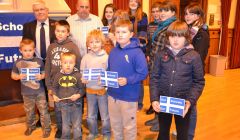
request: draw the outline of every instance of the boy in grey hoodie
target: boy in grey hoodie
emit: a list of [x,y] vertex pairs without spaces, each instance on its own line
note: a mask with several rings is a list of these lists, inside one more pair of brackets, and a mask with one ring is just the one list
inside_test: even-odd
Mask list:
[[[48,46],[46,61],[45,66],[45,72],[46,76],[45,81],[49,95],[52,96],[53,80],[56,75],[60,70],[60,64],[61,66],[60,59],[60,55],[63,53],[67,52],[71,52],[76,55],[76,63],[75,67],[79,69],[80,68],[80,64],[81,58],[80,53],[78,48],[68,37],[70,34],[70,27],[69,23],[65,20],[61,20],[57,22],[56,23],[55,34],[57,39],[54,43],[50,44],[49,48]],[[55,103],[55,111],[57,127],[57,131],[55,135],[55,138],[61,138],[62,125],[61,112],[58,103]]]

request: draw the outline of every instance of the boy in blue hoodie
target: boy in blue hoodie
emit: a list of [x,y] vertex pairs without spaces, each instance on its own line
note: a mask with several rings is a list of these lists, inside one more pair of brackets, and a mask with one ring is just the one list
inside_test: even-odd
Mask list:
[[136,116],[138,100],[141,87],[141,81],[145,79],[148,73],[148,70],[146,61],[145,56],[139,46],[139,40],[136,38],[132,38],[133,34],[133,27],[132,23],[128,20],[121,20],[116,23],[115,35],[117,43],[115,48],[111,51],[109,55],[108,66],[108,70],[111,71],[118,72],[119,79],[118,77],[119,88],[108,88],[108,102],[110,121],[112,130],[114,135],[114,139],[119,140],[126,139],[131,140],[135,140],[137,135],[137,131],[136,122],[137,124]]

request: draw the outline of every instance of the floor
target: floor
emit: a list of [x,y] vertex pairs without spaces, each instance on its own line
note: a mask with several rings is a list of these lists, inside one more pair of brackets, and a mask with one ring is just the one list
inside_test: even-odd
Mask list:
[[[206,81],[206,85],[203,93],[201,97],[198,102],[198,122],[196,132],[195,140],[239,140],[240,138],[240,99],[240,69],[235,69],[233,70],[225,70],[224,76],[220,77],[216,77],[208,74],[205,75]],[[42,133],[40,128],[34,131],[32,135],[27,137],[23,135],[25,128],[24,117],[19,118],[0,122],[0,136],[2,140],[40,140]],[[145,104],[143,110],[137,113],[138,121],[137,123],[138,127],[137,140],[153,140],[157,139],[158,133],[150,132],[149,129],[150,127],[144,125],[144,122],[154,117],[151,115],[146,115],[145,111],[149,106],[149,97],[148,86],[145,86],[145,93],[144,102]],[[84,114],[83,135],[84,140],[88,132],[86,125],[86,114]],[[54,139],[55,126],[51,125],[53,130],[50,137],[46,139],[50,140]],[[174,124],[171,129],[174,130]],[[101,137],[97,138],[100,140]],[[175,138],[171,138],[172,140]]]

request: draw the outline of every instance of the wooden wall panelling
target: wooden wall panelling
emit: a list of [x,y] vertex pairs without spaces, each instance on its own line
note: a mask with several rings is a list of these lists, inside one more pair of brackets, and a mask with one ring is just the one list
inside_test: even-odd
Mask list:
[[[220,29],[209,29],[210,42],[210,46],[208,52],[208,54],[205,61],[205,72],[207,73],[209,72],[210,56],[211,55],[217,55],[218,53],[219,48],[220,34]],[[228,52],[228,56],[230,56],[231,52],[232,39],[233,35],[233,29],[229,29],[228,42],[228,46],[227,48]],[[228,57],[227,60],[227,68],[229,67],[230,57]]]

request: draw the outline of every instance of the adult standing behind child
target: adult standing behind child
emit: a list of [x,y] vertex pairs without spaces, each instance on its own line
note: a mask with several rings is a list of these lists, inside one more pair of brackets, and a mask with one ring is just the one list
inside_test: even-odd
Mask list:
[[124,139],[129,140],[135,140],[137,137],[137,121],[136,114],[138,106],[138,101],[141,88],[141,81],[145,79],[148,73],[147,63],[143,52],[142,51],[139,46],[141,44],[137,38],[132,38],[133,34],[133,27],[132,23],[128,20],[119,20],[115,25],[115,35],[117,43],[116,42],[116,47],[112,49],[109,56],[108,63],[108,71],[118,72],[118,77],[119,88],[113,88],[109,87],[107,93],[108,91],[108,104],[111,127],[114,135],[114,140],[120,140]]
[[89,0],[78,0],[77,5],[76,3],[77,13],[68,17],[67,20],[69,23],[71,27],[70,34],[71,32],[71,39],[72,39],[74,43],[76,43],[79,48],[81,56],[84,56],[87,52],[86,39],[88,32],[89,32],[94,29],[97,29],[103,26],[102,22],[100,18],[90,13],[90,4]]
[[[188,140],[188,131],[190,119],[191,111],[192,108],[197,102],[202,93],[205,83],[204,74],[202,66],[202,62],[200,57],[198,53],[194,50],[193,46],[190,44],[191,40],[187,24],[184,22],[176,21],[169,26],[166,33],[166,44],[162,50],[158,52],[155,56],[153,68],[150,77],[150,95],[151,101],[153,108],[156,112],[159,112],[158,116],[159,122],[159,131],[158,140],[169,140],[169,136],[172,119],[172,115],[174,117],[177,130],[177,140]],[[185,106],[183,116],[174,115],[167,113],[161,112],[160,104],[159,102],[160,96],[165,96],[178,98],[185,99]]]
[[[50,45],[47,51],[47,54],[45,68],[46,77],[45,81],[49,95],[52,96],[53,84],[54,79],[57,73],[60,71],[61,65],[60,57],[62,53],[69,52],[74,53],[76,57],[76,68],[80,69],[80,64],[81,58],[78,47],[69,39],[70,31],[70,26],[66,20],[61,20],[57,22],[56,21],[56,25],[55,32],[57,40],[55,40],[55,42],[51,44]],[[62,120],[60,106],[58,103],[55,103],[55,108],[54,106],[55,112],[56,121],[57,127],[57,131],[55,135],[55,138],[61,138],[62,130]]]
[[[50,43],[53,43],[56,38],[55,35],[54,31],[55,29],[55,20],[49,19],[48,15],[49,11],[49,10],[46,6],[45,2],[42,0],[36,0],[32,5],[32,9],[36,20],[26,23],[23,26],[23,39],[27,38],[33,40],[35,44],[36,48],[36,49],[35,53],[38,58],[42,58],[45,62],[46,56],[46,52]],[[44,35],[42,34],[41,30],[44,30]],[[44,36],[46,38],[42,39],[44,38],[40,38]],[[45,40],[45,42],[41,42],[44,40]]]
[[[34,57],[35,47],[34,43],[32,40],[28,39],[24,39],[20,42],[20,46],[19,50],[22,55],[22,58],[18,59],[14,64],[12,69],[11,78],[15,80],[21,80],[21,93],[23,97],[24,107],[24,108],[26,115],[26,124],[27,128],[24,133],[27,136],[31,135],[31,134],[36,128],[35,111],[35,107],[36,105],[40,113],[40,119],[42,126],[43,133],[42,138],[46,138],[50,136],[51,128],[50,113],[49,115],[45,92],[42,80],[43,79],[45,78],[44,68],[44,64],[40,58],[38,58]],[[32,68],[39,69],[40,73],[33,76],[35,80],[25,80],[23,79],[27,79],[28,74],[23,74],[23,68],[29,69]]]
[[[151,11],[153,19],[153,21],[149,23],[148,28],[148,33],[147,31],[148,37],[148,41],[146,50],[146,54],[148,65],[149,71],[151,71],[150,54],[150,53],[152,50],[152,39],[154,32],[158,29],[158,25],[161,23],[160,14],[161,4],[160,2],[156,2],[154,3],[153,3]],[[144,123],[146,124],[144,125],[151,126],[150,131],[157,132],[159,131],[159,127],[157,114],[153,120],[149,120]],[[154,113],[156,113],[153,109],[151,104],[149,108],[146,112],[147,115]]]
[[54,101],[57,102],[60,106],[60,108],[62,116],[62,134],[61,139],[62,139],[66,140],[71,139],[71,130],[72,128],[73,135],[73,139],[76,140],[82,140],[82,133],[81,129],[82,121],[82,101],[80,98],[85,94],[84,87],[84,86],[81,81],[81,75],[77,68],[75,68],[77,58],[75,54],[71,52],[65,52],[61,54],[61,70],[55,75],[53,83],[53,92],[52,90]]
[[[185,21],[188,25],[190,32],[193,46],[195,51],[197,51],[200,55],[202,62],[203,66],[203,70],[204,70],[205,62],[206,57],[208,53],[209,43],[210,39],[209,38],[208,26],[205,24],[204,19],[204,13],[201,7],[197,4],[190,4],[185,7]],[[195,134],[195,130],[197,121],[197,110],[196,105],[192,107],[192,112],[190,118],[189,135],[188,140],[193,140]]]
[[[153,68],[153,63],[155,56],[159,50],[160,51],[163,47],[164,48],[166,37],[166,32],[169,26],[176,20],[176,16],[175,16],[177,11],[176,6],[174,3],[168,0],[161,2],[160,15],[161,22],[158,25],[158,27],[156,31],[153,34],[151,40],[152,38],[152,44],[149,56],[149,60],[148,63],[150,71],[149,74],[151,77],[151,71]],[[154,119],[148,121],[144,124],[151,124],[151,125],[155,123],[155,125],[151,128],[157,128],[152,130],[157,130],[159,126],[156,125],[158,121],[158,115],[155,115]],[[151,90],[150,91],[151,93]]]
[[[88,140],[92,140],[96,138],[98,134],[98,121],[97,119],[98,115],[98,111],[100,112],[102,128],[102,132],[103,138],[105,140],[110,140],[111,135],[110,122],[108,110],[108,104],[106,91],[104,87],[98,85],[98,80],[92,81],[82,78],[82,82],[86,84],[86,92],[88,108],[88,116],[87,118],[89,131]],[[97,68],[105,70],[107,69],[108,55],[105,50],[103,50],[104,43],[105,41],[105,37],[100,30],[95,29],[95,30],[90,31],[87,37],[87,46],[88,46],[90,50],[87,54],[83,56],[81,63],[81,72],[85,69],[93,69]]]

